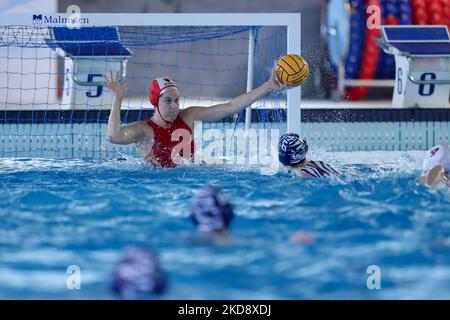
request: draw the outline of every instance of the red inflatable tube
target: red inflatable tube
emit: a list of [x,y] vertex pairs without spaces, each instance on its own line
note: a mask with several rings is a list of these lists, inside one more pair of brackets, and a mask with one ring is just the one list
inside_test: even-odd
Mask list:
[[[363,80],[369,80],[374,79],[376,73],[378,61],[379,53],[379,48],[375,40],[380,36],[380,32],[379,28],[374,28],[372,29],[366,28],[364,46],[362,58],[358,79]],[[369,89],[368,87],[351,87],[346,90],[344,94],[344,99],[353,100],[360,100],[364,98],[367,94]],[[365,0],[366,9],[367,8],[372,5],[375,5],[381,8],[380,0]],[[366,18],[367,19],[370,17],[367,13]]]

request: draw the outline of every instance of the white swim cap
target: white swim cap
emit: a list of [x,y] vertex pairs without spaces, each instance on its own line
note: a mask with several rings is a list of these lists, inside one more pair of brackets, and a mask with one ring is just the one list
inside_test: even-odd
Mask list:
[[450,172],[450,146],[446,144],[440,144],[427,151],[425,158],[423,162],[423,171],[425,172],[431,170],[434,166],[438,165],[442,165],[446,173]]

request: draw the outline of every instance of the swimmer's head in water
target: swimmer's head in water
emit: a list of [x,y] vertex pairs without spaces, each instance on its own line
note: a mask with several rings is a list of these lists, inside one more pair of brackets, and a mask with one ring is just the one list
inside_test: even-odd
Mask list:
[[425,158],[423,162],[423,171],[425,172],[431,169],[437,165],[442,165],[447,175],[450,171],[450,146],[445,144],[440,144],[427,151]]
[[119,263],[114,269],[112,277],[112,288],[114,292],[125,298],[134,298],[149,294],[159,294],[164,292],[166,286],[166,282],[164,273],[160,266],[156,256],[150,251],[146,249],[138,247],[130,247],[125,250],[124,255]]
[[306,156],[308,149],[308,145],[306,140],[301,139],[299,135],[294,133],[288,133],[281,136],[278,147],[279,151],[279,161],[284,165],[294,165],[306,160]]
[[207,186],[200,189],[194,197],[191,209],[191,217],[193,221],[198,227],[199,231],[206,232],[214,232],[226,230],[230,224],[233,218],[233,210],[231,205],[225,196],[218,188],[211,186]]

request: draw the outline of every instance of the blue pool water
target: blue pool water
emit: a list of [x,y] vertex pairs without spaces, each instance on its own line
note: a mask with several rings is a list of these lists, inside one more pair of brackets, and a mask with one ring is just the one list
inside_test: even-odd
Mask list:
[[[382,153],[328,155],[329,160],[347,174],[341,181],[319,180],[294,180],[284,172],[269,176],[263,175],[255,168],[223,166],[191,166],[165,170],[151,168],[136,161],[103,161],[24,159],[0,159],[0,298],[111,299],[116,298],[109,290],[110,273],[127,245],[144,244],[157,252],[168,278],[169,286],[166,294],[148,298],[167,299],[369,299],[450,298],[450,189],[429,190],[416,184],[420,168],[420,154],[414,157],[406,153],[396,153],[389,157]],[[236,215],[230,233],[234,240],[228,245],[200,245],[191,243],[195,230],[188,216],[191,197],[197,188],[208,183],[221,187],[232,201]],[[81,270],[81,290],[69,290],[66,286],[68,265],[78,265]],[[367,268],[375,264],[381,269],[381,290],[367,289]],[[289,239],[298,231],[311,234],[315,243],[295,243]]]

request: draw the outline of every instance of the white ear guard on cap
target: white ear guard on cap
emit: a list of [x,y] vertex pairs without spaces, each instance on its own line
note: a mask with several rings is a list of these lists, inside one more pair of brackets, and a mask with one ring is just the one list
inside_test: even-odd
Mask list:
[[159,96],[163,95],[163,94],[171,88],[177,87],[174,81],[167,77],[163,77],[165,78],[159,78],[155,79],[158,83],[160,90]]

